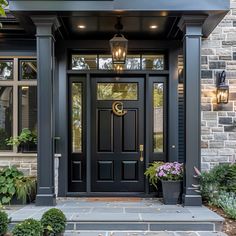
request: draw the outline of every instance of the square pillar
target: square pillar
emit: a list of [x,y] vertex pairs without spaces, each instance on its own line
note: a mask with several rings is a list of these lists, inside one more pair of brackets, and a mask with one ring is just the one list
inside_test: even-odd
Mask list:
[[202,198],[196,187],[199,183],[198,179],[194,177],[196,174],[193,167],[201,168],[201,50],[202,30],[202,26],[206,18],[205,16],[182,16],[179,23],[179,28],[183,31],[184,35],[183,41],[184,53],[184,74],[185,72],[184,80],[185,102],[185,170],[184,185],[183,202],[185,206],[202,206]]
[[53,33],[59,26],[59,22],[55,16],[35,16],[31,18],[36,26],[37,47],[38,83],[37,89],[38,93],[38,142],[37,177],[37,188],[36,205],[41,206],[52,206],[56,204],[54,185],[54,138],[53,99],[53,90],[54,64],[54,38]]

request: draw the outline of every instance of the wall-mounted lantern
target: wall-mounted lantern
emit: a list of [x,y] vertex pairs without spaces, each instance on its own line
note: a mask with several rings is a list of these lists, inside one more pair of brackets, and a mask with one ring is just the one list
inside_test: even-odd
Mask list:
[[112,57],[113,64],[124,64],[126,63],[126,59],[128,46],[128,40],[119,32],[123,29],[123,25],[121,23],[121,19],[119,16],[117,19],[117,24],[116,22],[115,29],[118,31],[110,41],[110,45]]
[[226,72],[224,71],[223,70],[221,74],[220,72],[218,79],[217,88],[216,94],[217,104],[227,104],[229,100],[229,87],[225,82],[226,76]]

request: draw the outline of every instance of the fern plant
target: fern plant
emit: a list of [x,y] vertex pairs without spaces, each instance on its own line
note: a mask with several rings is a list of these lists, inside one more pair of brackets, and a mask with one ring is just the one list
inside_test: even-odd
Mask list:
[[148,179],[150,184],[154,186],[157,190],[157,180],[158,182],[157,173],[157,168],[165,163],[161,162],[154,162],[152,163],[151,163],[149,167],[146,170],[144,174],[145,174],[145,175]]

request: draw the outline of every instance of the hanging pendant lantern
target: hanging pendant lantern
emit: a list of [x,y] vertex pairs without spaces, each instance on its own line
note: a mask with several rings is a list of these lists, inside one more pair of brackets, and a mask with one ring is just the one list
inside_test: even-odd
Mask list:
[[121,20],[118,16],[117,23],[115,26],[116,30],[117,28],[118,33],[114,35],[114,36],[110,41],[110,45],[112,57],[113,64],[124,64],[126,63],[126,59],[128,46],[128,40],[119,32],[123,29],[123,25],[121,24]]

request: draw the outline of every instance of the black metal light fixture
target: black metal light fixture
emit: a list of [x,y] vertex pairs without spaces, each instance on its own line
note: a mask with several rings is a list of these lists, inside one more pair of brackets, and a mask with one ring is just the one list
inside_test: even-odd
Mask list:
[[226,77],[226,73],[225,71],[221,71],[223,72],[219,74],[217,88],[216,94],[217,104],[227,104],[229,100],[229,87],[225,82]]
[[126,63],[126,59],[128,46],[128,41],[121,33],[122,28],[123,30],[123,26],[121,22],[121,17],[119,17],[117,18],[117,22],[115,25],[115,29],[117,30],[117,34],[115,34],[113,38],[110,41],[110,45],[112,57],[112,60],[113,64],[124,64]]

